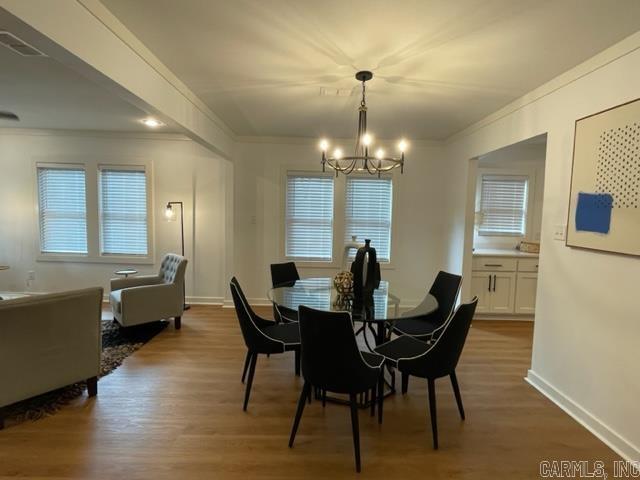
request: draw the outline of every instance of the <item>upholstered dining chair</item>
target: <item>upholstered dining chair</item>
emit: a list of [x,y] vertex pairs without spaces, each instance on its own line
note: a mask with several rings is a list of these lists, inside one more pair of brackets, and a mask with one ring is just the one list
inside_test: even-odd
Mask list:
[[440,271],[437,275],[428,293],[437,299],[438,303],[438,310],[423,316],[421,312],[423,303],[426,303],[426,299],[419,305],[415,308],[402,314],[402,318],[396,321],[394,325],[394,332],[399,335],[407,335],[423,339],[429,339],[435,335],[441,329],[452,314],[460,289],[462,281],[462,276]]
[[378,402],[378,422],[382,423],[383,390],[383,357],[379,355],[360,351],[356,339],[350,314],[345,312],[327,312],[301,306],[299,312],[299,322],[301,338],[302,370],[304,385],[301,392],[288,446],[293,446],[306,401],[311,395],[312,386],[323,392],[349,394],[356,467],[357,472],[361,471],[357,395],[372,390],[372,414]]
[[244,294],[237,279],[233,277],[230,283],[230,287],[235,308],[242,334],[247,350],[242,377],[243,384],[248,370],[249,376],[246,384],[243,411],[247,410],[258,354],[268,354],[266,355],[295,351],[295,374],[300,375],[300,333],[297,323],[290,323],[278,324],[273,321],[261,318],[253,311]]
[[424,342],[414,337],[405,335],[390,341],[374,349],[376,353],[382,355],[389,364],[395,366],[401,373],[427,379],[429,404],[434,449],[438,449],[438,442],[435,387],[435,380],[449,375],[453,389],[460,416],[464,420],[465,414],[455,370],[462,352],[476,307],[478,300],[475,296],[472,301],[466,304],[462,304],[451,318],[444,326],[438,338],[431,343]]
[[[428,293],[435,297],[438,302],[438,309],[430,314],[422,315],[423,304],[427,302],[427,297],[415,308],[402,314],[402,317],[394,323],[393,332],[399,335],[407,335],[415,337],[419,339],[428,341],[437,336],[452,313],[459,293],[462,281],[462,276],[440,271],[436,277]],[[402,393],[408,392],[408,375],[402,375]]]
[[173,317],[176,329],[181,329],[181,318],[184,308],[184,285],[187,260],[180,255],[169,253],[163,258],[158,275],[131,276],[126,278],[116,278],[111,280],[111,290],[109,298],[114,318],[121,326],[126,327]]
[[[297,268],[294,262],[285,262],[285,263],[270,264],[272,283],[272,287],[285,286],[292,286],[300,277]],[[279,306],[274,303],[273,308],[274,318],[278,323],[283,322],[298,321],[298,312],[283,306]]]

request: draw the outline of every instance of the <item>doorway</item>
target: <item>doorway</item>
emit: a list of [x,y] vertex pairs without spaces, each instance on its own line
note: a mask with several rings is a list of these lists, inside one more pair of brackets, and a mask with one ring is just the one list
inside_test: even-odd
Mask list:
[[477,319],[534,321],[535,313],[544,188],[547,137],[543,134],[493,151],[471,161],[470,174],[470,192],[473,208],[473,229],[466,234],[473,236],[466,244],[472,247],[467,258],[471,258],[470,294],[479,298],[476,314]]

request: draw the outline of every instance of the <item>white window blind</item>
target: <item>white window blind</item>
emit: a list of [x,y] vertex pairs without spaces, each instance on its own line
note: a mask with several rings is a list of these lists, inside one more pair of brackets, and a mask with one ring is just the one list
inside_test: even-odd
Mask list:
[[101,253],[107,255],[117,254],[124,255],[147,255],[148,251],[146,174],[144,169],[124,169],[105,167],[100,167],[100,225]]
[[284,293],[285,304],[291,306],[305,305],[316,309],[327,310],[331,310],[331,287],[333,282],[331,278],[306,278],[296,285],[302,284],[304,288],[287,289]]
[[289,174],[287,178],[286,197],[286,212],[285,255],[289,258],[320,261],[332,261],[334,179],[330,176],[320,176]]
[[483,175],[481,183],[479,234],[484,235],[524,235],[526,230],[527,201],[528,181],[527,177],[504,175]]
[[[359,242],[364,242],[365,238],[371,240],[371,246],[375,248],[378,261],[390,261],[391,234],[392,220],[392,180],[388,178],[370,178],[348,177],[346,184],[345,241],[350,241],[352,236],[357,236]],[[356,255],[354,250],[350,256]]]
[[45,253],[58,253],[87,254],[86,189],[85,182],[85,171],[81,168],[38,167],[39,218],[41,251]]

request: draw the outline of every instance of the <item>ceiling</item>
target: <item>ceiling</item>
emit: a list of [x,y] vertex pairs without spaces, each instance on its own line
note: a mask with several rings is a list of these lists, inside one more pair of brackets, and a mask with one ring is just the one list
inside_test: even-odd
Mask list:
[[[0,45],[0,111],[10,111],[21,117],[19,122],[0,119],[0,128],[30,128],[123,131],[150,131],[138,121],[147,114],[67,67],[48,57],[24,57]],[[0,30],[7,30],[17,34],[17,27],[14,18],[0,8]]]
[[[104,4],[219,116],[239,135],[280,136],[352,136],[355,132],[359,89],[353,73],[361,69],[372,69],[376,77],[368,84],[369,129],[391,139],[401,135],[416,139],[444,139],[640,29],[640,0],[618,0],[614,3],[600,0],[329,0],[319,1],[291,0],[102,0]],[[354,89],[351,96],[320,96],[320,88]]]
[[503,161],[507,155],[510,162],[523,163],[530,163],[532,160],[531,153],[535,152],[538,156],[534,161],[546,162],[547,133],[545,133],[501,148],[490,152],[479,157],[479,166],[490,165],[497,161]]

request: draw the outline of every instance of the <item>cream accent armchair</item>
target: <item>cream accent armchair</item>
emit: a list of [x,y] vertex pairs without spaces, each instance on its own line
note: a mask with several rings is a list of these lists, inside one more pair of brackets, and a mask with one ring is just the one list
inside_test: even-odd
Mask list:
[[86,379],[89,397],[97,395],[97,378],[100,372],[101,352],[101,317],[103,288],[89,288],[87,289],[40,295],[35,295],[0,301],[0,430],[3,426],[3,407]]
[[167,254],[162,261],[158,275],[135,276],[126,278],[111,279],[111,285],[110,302],[115,320],[124,327],[146,323],[167,318],[174,317],[176,330],[181,328],[181,318],[184,308],[184,281],[187,261],[184,257],[174,254]]

